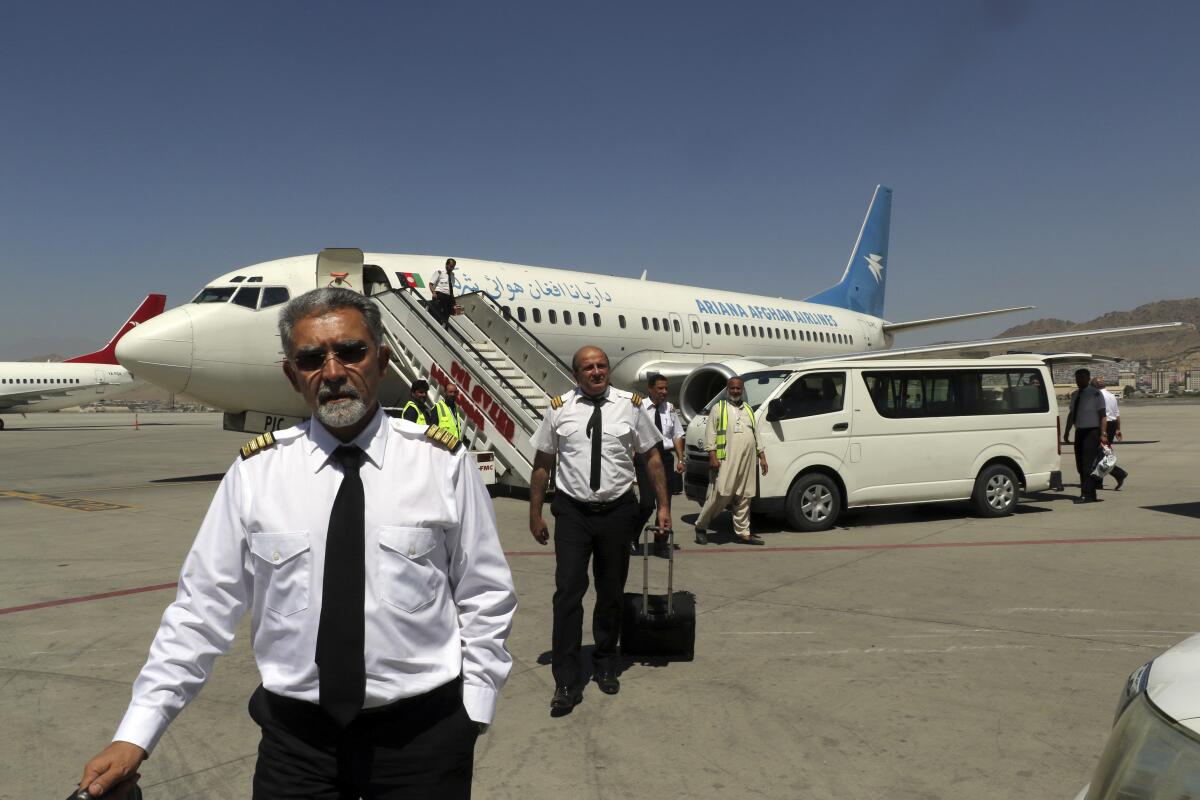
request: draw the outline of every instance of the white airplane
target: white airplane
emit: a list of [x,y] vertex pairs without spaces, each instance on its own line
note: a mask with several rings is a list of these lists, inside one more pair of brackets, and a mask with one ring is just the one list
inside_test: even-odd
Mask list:
[[[127,369],[119,364],[115,356],[117,344],[131,330],[161,313],[165,307],[166,297],[161,294],[149,294],[103,349],[95,352],[74,357],[61,362],[0,362],[0,414],[54,411],[112,397],[133,388],[134,378]],[[4,421],[0,418],[0,430],[4,429]]]
[[[1150,326],[892,349],[893,337],[898,332],[1033,308],[1024,306],[897,323],[883,319],[892,189],[878,186],[844,272],[837,285],[801,301],[613,276],[461,258],[455,272],[455,294],[479,292],[488,296],[565,363],[585,343],[603,348],[609,356],[615,385],[637,387],[656,372],[673,380],[684,415],[691,416],[722,389],[728,376],[800,359],[860,354],[864,357],[975,355],[1086,335],[1130,333],[1162,327]],[[336,266],[336,260],[313,255],[284,258],[234,270],[211,280],[189,304],[168,311],[128,336],[118,346],[117,359],[141,377],[236,415],[245,412],[242,430],[258,432],[286,418],[307,417],[307,410],[282,373],[283,354],[276,330],[279,305],[307,290],[336,283],[368,294],[405,287],[428,299],[427,278],[443,266],[446,257],[365,253],[360,264]],[[749,266],[731,265],[729,282],[751,287],[756,276]]]

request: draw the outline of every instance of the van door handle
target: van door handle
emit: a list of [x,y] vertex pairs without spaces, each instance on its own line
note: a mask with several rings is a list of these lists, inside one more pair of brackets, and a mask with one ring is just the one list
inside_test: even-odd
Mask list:
[[844,422],[833,425],[833,431],[844,431],[848,429],[848,423]]

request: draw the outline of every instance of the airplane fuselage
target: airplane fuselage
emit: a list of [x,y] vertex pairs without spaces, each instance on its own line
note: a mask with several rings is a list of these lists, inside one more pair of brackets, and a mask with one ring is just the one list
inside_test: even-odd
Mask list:
[[133,379],[128,370],[117,365],[78,363],[29,362],[0,362],[0,413],[29,413],[59,410],[113,397],[130,389]]
[[[455,294],[480,292],[490,297],[566,363],[580,346],[595,345],[608,352],[616,385],[635,386],[651,371],[678,378],[701,364],[719,361],[803,358],[886,348],[882,319],[843,308],[738,292],[480,260],[459,259],[455,275]],[[316,255],[279,259],[239,269],[212,280],[191,304],[167,311],[122,340],[117,357],[152,382],[231,412],[251,410],[304,417],[307,408],[285,379],[280,366],[284,358],[277,332],[278,313],[285,299],[331,283],[329,275],[319,275]],[[445,263],[445,257],[366,253],[362,275],[350,275],[342,285],[368,293],[420,283],[414,290],[428,299],[430,278]]]

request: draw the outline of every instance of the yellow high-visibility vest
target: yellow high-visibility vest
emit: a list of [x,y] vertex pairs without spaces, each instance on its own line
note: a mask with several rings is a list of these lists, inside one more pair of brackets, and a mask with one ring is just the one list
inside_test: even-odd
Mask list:
[[410,406],[417,410],[417,418],[416,423],[423,425],[427,424],[424,414],[420,406],[411,400],[401,409],[401,416],[403,417],[407,412]]
[[451,411],[447,403],[443,400],[439,400],[435,405],[435,410],[438,416],[437,426],[446,430],[458,439],[462,440],[462,430],[463,420],[456,404],[454,413]]
[[[714,413],[709,419],[716,418],[716,433],[715,437],[716,451],[719,460],[723,461],[726,456],[726,451],[728,424],[728,410],[729,402],[721,400],[714,409]],[[745,407],[750,420],[751,429],[756,435],[756,424],[752,408],[743,401]]]

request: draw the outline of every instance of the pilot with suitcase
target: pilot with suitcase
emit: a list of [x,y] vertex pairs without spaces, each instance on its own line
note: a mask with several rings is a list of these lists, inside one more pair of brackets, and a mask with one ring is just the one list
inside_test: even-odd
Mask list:
[[569,393],[551,399],[551,405],[531,439],[536,453],[530,491],[530,532],[544,546],[550,537],[542,512],[550,472],[557,460],[556,491],[551,508],[555,521],[556,587],[553,600],[552,667],[556,688],[550,704],[553,712],[566,713],[582,700],[580,665],[584,596],[588,587],[588,563],[594,558],[596,601],[593,615],[594,673],[601,692],[613,695],[619,691],[617,655],[624,586],[629,568],[629,544],[642,522],[632,487],[635,476],[632,452],[643,453],[658,501],[658,525],[665,530],[671,527],[665,475],[659,450],[661,435],[640,408],[641,397],[609,386],[609,361],[602,349],[588,346],[577,351],[571,364],[578,386]]

